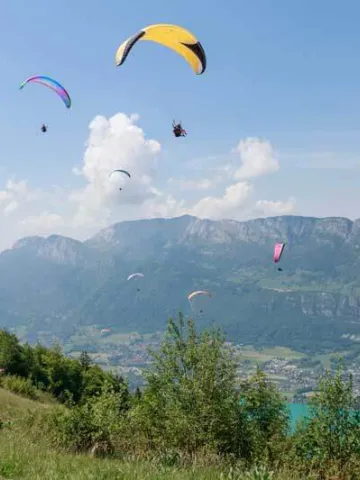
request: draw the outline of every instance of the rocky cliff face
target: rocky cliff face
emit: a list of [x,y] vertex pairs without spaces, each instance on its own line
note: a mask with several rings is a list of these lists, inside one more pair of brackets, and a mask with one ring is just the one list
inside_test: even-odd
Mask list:
[[[64,337],[79,324],[96,324],[126,330],[150,331],[164,327],[167,317],[178,309],[191,314],[186,295],[196,288],[208,288],[215,294],[204,315],[197,315],[197,321],[202,326],[214,321],[223,326],[231,339],[243,342],[278,344],[310,350],[341,347],[351,344],[350,336],[360,334],[360,220],[353,221],[343,218],[313,218],[289,216],[253,220],[245,222],[201,220],[190,215],[167,220],[159,219],[119,223],[103,230],[85,242],[54,235],[47,238],[31,237],[18,241],[13,248],[0,254],[0,320],[3,325],[20,325],[33,338],[39,330],[55,331]],[[279,240],[287,243],[282,262],[283,272],[278,272],[272,261],[273,244]],[[145,274],[139,291],[125,278],[136,270]]]
[[52,235],[46,238],[39,237],[28,237],[21,239],[13,246],[12,250],[21,250],[33,255],[33,256],[61,265],[75,266],[80,265],[93,264],[93,252],[88,248],[82,242],[69,238],[58,235]]

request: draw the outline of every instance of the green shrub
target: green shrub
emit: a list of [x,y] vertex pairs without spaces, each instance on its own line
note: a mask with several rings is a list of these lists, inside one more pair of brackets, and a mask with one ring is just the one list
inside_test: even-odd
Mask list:
[[360,416],[357,399],[354,394],[352,377],[344,378],[342,365],[340,364],[337,372],[334,376],[328,371],[320,382],[319,393],[310,401],[311,411],[310,420],[301,423],[292,439],[293,448],[301,472],[317,471],[321,475],[329,474],[336,475],[341,473],[342,478],[356,479],[360,478]]
[[27,379],[17,376],[4,376],[1,380],[1,386],[6,389],[14,393],[33,400],[37,400],[39,397],[37,390],[29,379]]
[[[105,384],[100,395],[90,398],[87,402],[80,405],[76,405],[72,408],[59,407],[51,412],[48,417],[48,424],[50,435],[54,443],[59,446],[68,450],[79,452],[84,451],[88,451],[93,447],[95,454],[101,450],[104,453],[111,453],[113,449],[114,435],[119,432],[121,423],[125,413],[123,392],[116,391],[112,385]],[[127,391],[127,386],[124,384],[124,390]]]
[[206,455],[216,455],[242,461],[249,465],[265,457],[268,462],[276,462],[279,454],[283,454],[288,426],[288,413],[283,399],[274,387],[267,382],[264,375],[260,371],[250,380],[239,387],[236,378],[236,362],[231,352],[224,347],[224,337],[217,328],[197,333],[193,320],[189,319],[185,320],[180,313],[178,320],[169,319],[166,337],[158,352],[153,352],[154,361],[151,369],[146,375],[147,385],[139,398],[134,402],[129,419],[129,434],[132,439],[132,447],[143,452],[161,452],[165,455],[170,452],[171,462],[187,456],[190,458],[206,451]]
[[59,407],[56,408],[49,413],[48,420],[49,433],[52,440],[55,445],[70,451],[78,452],[90,449],[92,445],[92,439],[95,432],[92,421],[92,414],[90,406],[87,404],[80,406],[76,406],[71,409]]

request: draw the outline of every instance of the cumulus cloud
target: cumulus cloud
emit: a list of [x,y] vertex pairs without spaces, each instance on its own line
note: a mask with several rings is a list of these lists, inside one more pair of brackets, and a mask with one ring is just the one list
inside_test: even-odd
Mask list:
[[64,226],[65,224],[64,218],[60,215],[51,213],[45,211],[39,215],[29,216],[22,220],[20,224],[31,231],[41,231],[42,234],[49,232]]
[[183,215],[188,212],[186,207],[186,203],[184,199],[177,199],[170,194],[161,194],[158,198],[146,200],[141,207],[140,214],[139,218],[167,218],[179,216]]
[[[230,162],[229,156],[215,156],[212,165],[206,162],[208,169],[200,178],[185,177],[183,169],[180,177],[159,180],[159,169],[161,165],[161,146],[156,140],[147,138],[143,130],[137,124],[139,116],[119,113],[111,117],[96,116],[89,125],[89,134],[82,161],[69,172],[83,181],[82,187],[64,189],[60,187],[53,187],[47,191],[29,188],[26,181],[9,180],[0,192],[0,221],[7,226],[5,235],[0,236],[0,250],[21,236],[37,234],[42,235],[58,233],[83,239],[113,222],[132,219],[177,216],[188,213],[204,218],[231,218],[238,219],[256,216],[290,213],[295,210],[295,199],[290,199],[284,202],[269,200],[255,200],[253,178],[279,170],[279,162],[270,143],[265,140],[250,138],[240,141],[234,151],[239,161],[238,165]],[[116,173],[110,176],[111,171],[123,168],[131,173],[130,179],[125,175]]]
[[208,190],[212,188],[216,183],[215,181],[207,178],[204,178],[196,180],[190,179],[181,178],[177,179],[172,177],[168,180],[168,184],[173,187],[177,188],[181,190]]
[[291,198],[284,202],[278,201],[260,200],[256,202],[255,207],[255,215],[257,211],[259,216],[269,215],[271,216],[292,214],[295,213],[296,207],[296,203],[294,198]]
[[[112,210],[116,205],[139,205],[150,198],[156,196],[156,190],[154,186],[155,165],[154,160],[161,150],[160,144],[154,140],[145,138],[143,130],[134,123],[139,119],[137,115],[127,116],[121,112],[108,119],[103,116],[96,116],[89,126],[90,131],[86,149],[81,169],[77,168],[73,173],[83,176],[87,183],[85,187],[71,194],[70,199],[78,207],[73,219],[74,226],[102,224],[110,218]],[[119,174],[109,175],[114,169],[123,169],[131,172],[131,182],[127,176]],[[119,187],[124,189],[119,196]]]
[[241,140],[233,150],[233,152],[239,155],[241,162],[241,166],[235,173],[235,178],[239,180],[243,179],[247,179],[264,175],[278,171],[280,167],[279,162],[272,145],[269,141],[251,137],[244,140]]
[[30,190],[28,186],[26,181],[22,180],[17,182],[11,179],[7,181],[7,182],[4,190],[0,190],[0,214],[3,214],[5,216],[9,216],[18,209],[20,204],[24,202],[30,202],[36,199],[38,199],[41,193],[40,190]]
[[260,176],[276,172],[280,167],[279,161],[272,145],[269,141],[252,137],[240,141],[232,151],[240,161],[240,166],[227,163],[216,167],[212,167],[215,173],[214,181],[206,179],[212,187],[221,181],[225,186],[222,194],[214,196],[207,196],[201,199],[189,209],[190,213],[200,217],[217,218],[231,217],[237,219],[243,219],[254,216],[280,215],[293,213],[295,209],[295,199],[292,198],[285,202],[268,200],[253,201],[254,184],[249,181]]
[[[182,204],[156,187],[157,158],[161,152],[161,146],[156,140],[146,138],[144,132],[136,123],[140,118],[136,115],[127,116],[121,112],[111,117],[96,116],[89,126],[89,132],[82,163],[71,170],[73,174],[83,179],[84,185],[80,188],[67,191],[59,187],[48,192],[32,191],[28,188],[26,182],[8,182],[5,190],[0,191],[0,208],[4,214],[9,214],[16,208],[22,211],[22,218],[17,218],[16,227],[12,227],[15,232],[21,231],[21,235],[59,233],[84,238],[99,229],[113,222],[138,218],[150,218],[154,216],[172,216],[182,212]],[[131,180],[126,175],[115,173],[110,176],[111,171],[121,168],[130,172]],[[43,201],[30,205],[29,200],[39,198],[35,193],[40,193]],[[47,210],[43,209],[43,204],[47,205]]]
[[238,217],[241,211],[248,203],[253,190],[253,185],[247,182],[239,182],[232,185],[228,186],[222,196],[210,196],[203,198],[194,205],[191,209],[192,214],[201,218],[222,218],[232,216]]
[[202,218],[209,218],[218,219],[225,218],[244,219],[252,217],[273,216],[291,214],[295,213],[296,207],[295,199],[292,198],[285,202],[277,201],[263,200],[253,201],[254,185],[246,181],[238,182],[227,187],[222,195],[218,196],[210,196],[200,199],[194,206],[190,208],[189,213]]

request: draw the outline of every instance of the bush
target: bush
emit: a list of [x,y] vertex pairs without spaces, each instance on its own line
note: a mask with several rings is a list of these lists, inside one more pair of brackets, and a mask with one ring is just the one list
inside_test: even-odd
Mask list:
[[341,472],[342,478],[360,478],[360,415],[357,400],[353,393],[353,382],[351,376],[343,380],[343,369],[340,363],[336,374],[332,376],[328,371],[320,383],[319,392],[311,401],[311,412],[310,419],[304,422],[298,427],[293,439],[295,454],[300,464],[300,470],[306,473],[313,469],[322,475],[331,472],[335,475]]
[[70,451],[78,452],[88,450],[91,448],[94,429],[92,422],[92,414],[90,405],[86,404],[81,406],[76,406],[71,409],[59,407],[50,412],[48,419],[49,433],[52,440],[55,445]]
[[258,461],[266,461],[272,464],[277,463],[283,458],[286,447],[286,440],[289,427],[289,413],[284,400],[274,385],[267,381],[265,374],[259,368],[255,375],[246,381],[242,383],[240,394],[240,410],[245,419],[243,422],[243,430],[240,434],[240,439],[239,443],[242,450],[244,459],[251,464]]
[[129,420],[129,427],[133,440],[133,445],[138,451],[153,452],[172,452],[173,457],[178,452],[181,457],[194,457],[198,455],[216,455],[244,461],[249,464],[265,456],[273,462],[279,452],[283,452],[283,445],[288,427],[288,418],[284,401],[274,387],[267,383],[263,374],[259,373],[249,382],[245,382],[240,389],[236,379],[236,362],[230,350],[224,347],[224,338],[218,329],[206,330],[201,333],[197,333],[194,322],[190,319],[185,322],[181,313],[177,322],[173,318],[169,320],[166,337],[158,352],[153,353],[154,362],[151,370],[146,375],[147,385],[142,394],[134,403]]
[[33,400],[38,400],[39,395],[37,390],[29,379],[25,379],[21,377],[17,376],[5,376],[1,378],[1,386],[6,389],[14,393]]
[[[113,449],[114,436],[120,429],[121,424],[127,408],[124,408],[124,401],[123,392],[119,392],[110,384],[105,384],[101,394],[90,398],[87,402],[80,405],[76,405],[71,408],[59,407],[50,413],[48,417],[48,424],[50,436],[55,444],[65,449],[77,452],[93,450],[93,454],[100,452],[103,453],[111,453]],[[126,392],[127,388],[125,383],[124,389]]]
[[237,397],[235,387],[236,366],[229,352],[223,348],[224,339],[218,330],[206,331],[201,334],[197,334],[193,320],[188,319],[186,323],[180,313],[178,322],[169,319],[166,338],[158,352],[151,353],[154,359],[153,367],[146,375],[147,385],[131,413],[131,430],[136,433],[137,440],[143,444],[139,447],[149,451],[176,451],[191,456],[204,449],[218,453],[226,453],[232,449],[229,443],[234,422],[236,425],[236,411]]

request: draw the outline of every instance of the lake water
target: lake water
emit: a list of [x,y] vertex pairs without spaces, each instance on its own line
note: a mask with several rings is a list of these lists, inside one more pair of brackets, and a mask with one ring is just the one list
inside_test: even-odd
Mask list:
[[289,403],[288,407],[290,411],[290,417],[291,431],[293,432],[295,428],[297,422],[301,419],[309,415],[310,411],[309,406],[306,404]]

